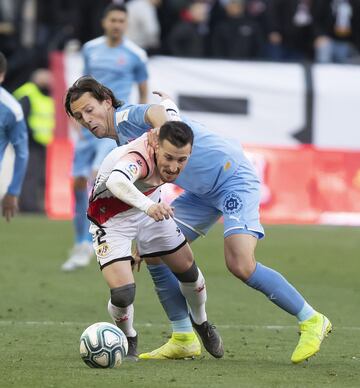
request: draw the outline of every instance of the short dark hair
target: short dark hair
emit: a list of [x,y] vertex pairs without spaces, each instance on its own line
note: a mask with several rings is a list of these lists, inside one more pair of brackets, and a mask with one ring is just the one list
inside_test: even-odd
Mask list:
[[173,145],[179,148],[183,147],[189,144],[193,145],[194,136],[192,130],[186,123],[179,121],[168,121],[160,127],[159,136],[159,143],[161,143],[165,140],[167,140]]
[[115,11],[119,11],[123,12],[127,14],[127,9],[124,4],[119,4],[111,3],[104,9],[103,14],[103,18],[105,18],[110,12]]
[[113,92],[108,88],[104,85],[100,83],[94,78],[90,76],[82,76],[68,89],[65,98],[64,107],[65,105],[65,110],[68,116],[73,116],[73,113],[71,109],[71,102],[78,100],[81,96],[87,92],[91,94],[94,98],[100,102],[104,101],[110,98],[112,102],[112,106],[115,108],[121,107],[124,103],[123,101],[117,100]]
[[1,51],[0,54],[0,73],[3,74],[1,73],[6,73],[7,69],[7,61],[5,56]]

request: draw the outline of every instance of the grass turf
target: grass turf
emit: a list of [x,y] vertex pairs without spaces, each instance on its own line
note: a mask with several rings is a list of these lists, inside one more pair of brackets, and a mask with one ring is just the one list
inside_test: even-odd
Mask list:
[[[278,226],[266,228],[267,238],[258,244],[257,259],[266,265],[278,270],[297,287],[314,307],[327,314],[334,326],[333,334],[324,342],[321,352],[309,362],[295,366],[290,363],[290,356],[298,338],[295,319],[278,309],[261,294],[246,287],[225,269],[223,257],[222,226],[216,226],[207,237],[196,242],[193,247],[197,261],[207,279],[208,299],[207,308],[210,320],[216,323],[223,337],[226,351],[224,359],[214,360],[204,351],[201,358],[191,361],[146,361],[125,364],[118,370],[98,370],[88,368],[79,357],[79,336],[89,324],[99,321],[109,321],[107,310],[108,291],[95,262],[85,269],[72,273],[61,273],[60,267],[72,242],[72,227],[70,222],[50,221],[41,217],[18,217],[8,224],[0,220],[1,271],[0,276],[1,297],[0,302],[0,387],[189,387],[358,387],[360,379],[360,310],[359,280],[360,264],[358,257],[360,230],[355,228]],[[139,351],[151,350],[166,341],[170,332],[165,316],[156,298],[147,270],[144,265],[137,277],[136,315],[135,320],[139,335]]]

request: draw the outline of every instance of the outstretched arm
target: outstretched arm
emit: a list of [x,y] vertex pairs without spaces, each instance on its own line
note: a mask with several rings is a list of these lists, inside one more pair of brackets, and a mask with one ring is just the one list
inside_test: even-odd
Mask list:
[[146,167],[146,163],[144,159],[141,167],[135,160],[139,157],[133,158],[129,157],[122,160],[117,164],[107,180],[106,185],[113,195],[122,201],[146,213],[156,221],[161,221],[165,218],[173,217],[173,212],[171,207],[165,203],[156,203],[140,191],[133,183],[147,175]]

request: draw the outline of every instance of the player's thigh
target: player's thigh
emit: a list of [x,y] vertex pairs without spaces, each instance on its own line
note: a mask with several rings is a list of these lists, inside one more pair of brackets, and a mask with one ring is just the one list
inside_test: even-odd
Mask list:
[[176,273],[182,273],[188,270],[192,265],[194,260],[191,248],[190,248],[189,244],[186,244],[178,250],[169,254],[161,256],[163,262],[168,265],[171,270]]
[[172,218],[157,222],[150,217],[145,215],[145,218],[139,227],[137,238],[137,248],[140,257],[146,260],[153,258],[162,257],[175,252],[182,248],[186,244],[186,240],[180,229]]
[[216,199],[217,205],[216,205],[223,215],[224,227],[224,236],[225,238],[234,234],[247,234],[259,239],[264,238],[264,230],[260,222],[260,216],[259,212],[260,202],[260,184],[257,182],[249,183],[245,188],[241,178],[234,176],[228,183],[223,186]]
[[186,237],[188,241],[192,241],[200,236],[204,236],[216,222],[220,218],[221,214],[219,210],[209,204],[206,197],[200,198],[188,192],[184,192],[172,202],[171,206],[174,207],[175,219]]
[[77,142],[75,146],[74,155],[72,174],[75,178],[78,177],[89,177],[91,173],[92,165],[94,159],[96,154],[96,138],[92,139],[87,137],[81,137]]
[[[100,269],[102,272],[107,267],[117,262],[126,262],[124,261],[132,262],[131,244],[132,240],[136,238],[137,224],[133,222],[133,218],[126,219],[117,221],[112,220],[107,223],[106,227],[99,227],[91,223],[90,231],[93,239],[93,246]],[[107,225],[111,222],[111,226]]]
[[236,276],[244,281],[246,281],[252,274],[256,268],[255,249],[257,242],[257,238],[251,235],[247,234],[235,234],[229,236],[225,238],[224,244],[224,248],[225,260],[227,268]]
[[103,268],[102,273],[110,289],[114,288],[121,287],[128,284],[134,283],[133,273],[130,259],[125,261],[117,261]]
[[93,172],[97,172],[102,162],[107,155],[117,146],[115,141],[112,139],[104,138],[102,139],[97,139],[95,156],[92,162],[91,167],[91,168]]

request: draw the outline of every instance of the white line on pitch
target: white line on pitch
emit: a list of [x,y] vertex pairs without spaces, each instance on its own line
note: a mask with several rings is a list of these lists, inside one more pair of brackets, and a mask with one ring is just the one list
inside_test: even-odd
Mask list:
[[[86,322],[64,321],[24,321],[0,320],[0,326],[20,325],[37,326],[49,326],[53,325],[76,326],[84,326],[92,324],[94,322]],[[298,328],[297,326],[289,325],[240,325],[215,325],[220,329],[253,329],[276,330],[287,330],[291,329]],[[154,323],[139,323],[135,322],[135,326],[142,327],[146,327],[163,328],[170,327],[170,324]],[[360,327],[352,326],[353,327],[345,326],[334,326],[334,330],[359,331]]]

